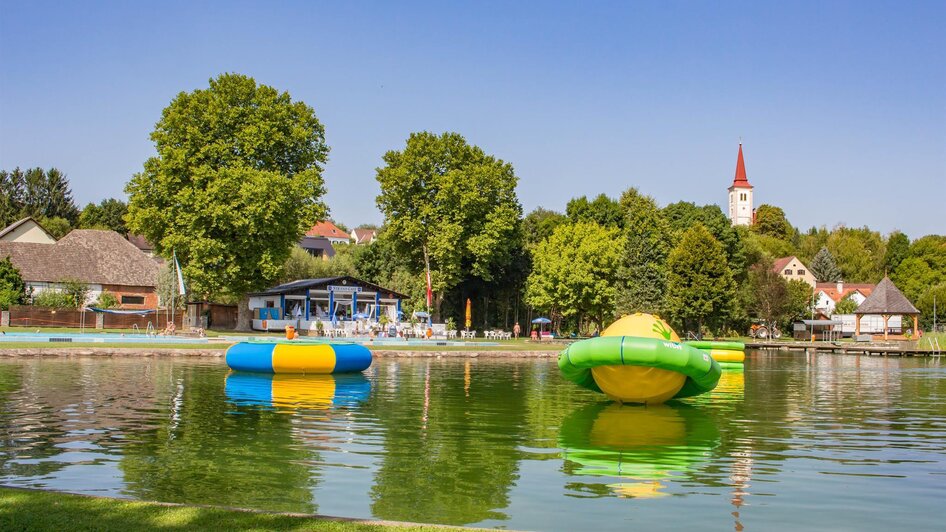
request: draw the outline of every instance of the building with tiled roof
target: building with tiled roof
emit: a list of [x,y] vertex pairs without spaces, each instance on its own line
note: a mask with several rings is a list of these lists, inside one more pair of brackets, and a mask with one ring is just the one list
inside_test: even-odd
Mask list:
[[338,227],[332,221],[328,220],[317,223],[307,232],[305,236],[312,237],[322,237],[328,239],[332,244],[345,243],[350,243],[351,238],[349,234]]
[[740,141],[735,174],[733,182],[729,189],[729,215],[732,225],[737,225],[750,226],[754,221],[753,192],[753,186],[748,182],[741,142]]
[[366,244],[374,242],[377,238],[377,230],[373,229],[362,228],[360,229],[354,229],[351,234],[351,237],[355,244]]
[[31,217],[26,217],[11,224],[0,231],[0,242],[14,242],[35,243],[54,244],[56,240],[40,223]]
[[876,285],[871,284],[857,283],[845,283],[841,281],[835,283],[816,283],[815,288],[815,309],[826,316],[831,316],[834,312],[835,305],[846,297],[850,297],[853,301],[859,305],[863,303],[871,294]]
[[0,258],[9,257],[20,273],[28,289],[32,289],[33,294],[49,289],[58,289],[64,281],[78,281],[86,284],[90,287],[89,303],[98,299],[102,292],[107,290],[117,296],[123,309],[149,309],[158,307],[156,289],[159,266],[156,262],[119,234],[109,230],[83,230],[75,229],[55,243],[13,242],[0,242]]
[[788,281],[793,280],[800,280],[805,282],[813,288],[816,286],[816,278],[804,264],[795,256],[789,256],[776,259],[773,266],[773,270]]

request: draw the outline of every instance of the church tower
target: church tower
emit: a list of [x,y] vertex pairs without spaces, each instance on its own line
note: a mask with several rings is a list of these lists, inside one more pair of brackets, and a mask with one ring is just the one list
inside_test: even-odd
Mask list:
[[740,141],[735,175],[733,183],[729,188],[729,215],[732,225],[741,225],[748,226],[752,224],[754,216],[753,197],[753,188],[749,183],[747,179],[742,148],[742,144]]

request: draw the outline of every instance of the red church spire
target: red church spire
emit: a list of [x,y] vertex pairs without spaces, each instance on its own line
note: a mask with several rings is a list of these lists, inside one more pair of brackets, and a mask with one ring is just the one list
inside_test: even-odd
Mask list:
[[740,142],[739,146],[737,162],[734,180],[732,187],[739,188],[752,188],[747,179],[742,148],[742,143]]

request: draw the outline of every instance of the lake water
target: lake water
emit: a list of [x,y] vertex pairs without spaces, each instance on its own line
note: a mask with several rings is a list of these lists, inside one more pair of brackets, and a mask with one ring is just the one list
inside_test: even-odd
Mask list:
[[221,505],[355,517],[536,530],[702,529],[719,530],[839,530],[942,529],[941,510],[946,491],[946,370],[938,359],[892,359],[761,351],[751,354],[743,372],[726,371],[715,392],[671,406],[618,407],[561,379],[553,360],[379,359],[363,377],[282,378],[229,373],[222,360],[172,359],[9,359],[0,361],[0,484],[150,500]]

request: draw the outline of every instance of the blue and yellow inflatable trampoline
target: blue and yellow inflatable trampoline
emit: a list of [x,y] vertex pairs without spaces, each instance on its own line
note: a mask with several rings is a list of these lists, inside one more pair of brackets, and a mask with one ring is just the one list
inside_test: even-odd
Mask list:
[[231,369],[239,371],[284,374],[323,374],[357,372],[363,371],[370,366],[372,359],[370,351],[362,345],[347,343],[260,342],[259,342],[240,342],[227,349],[226,362]]

